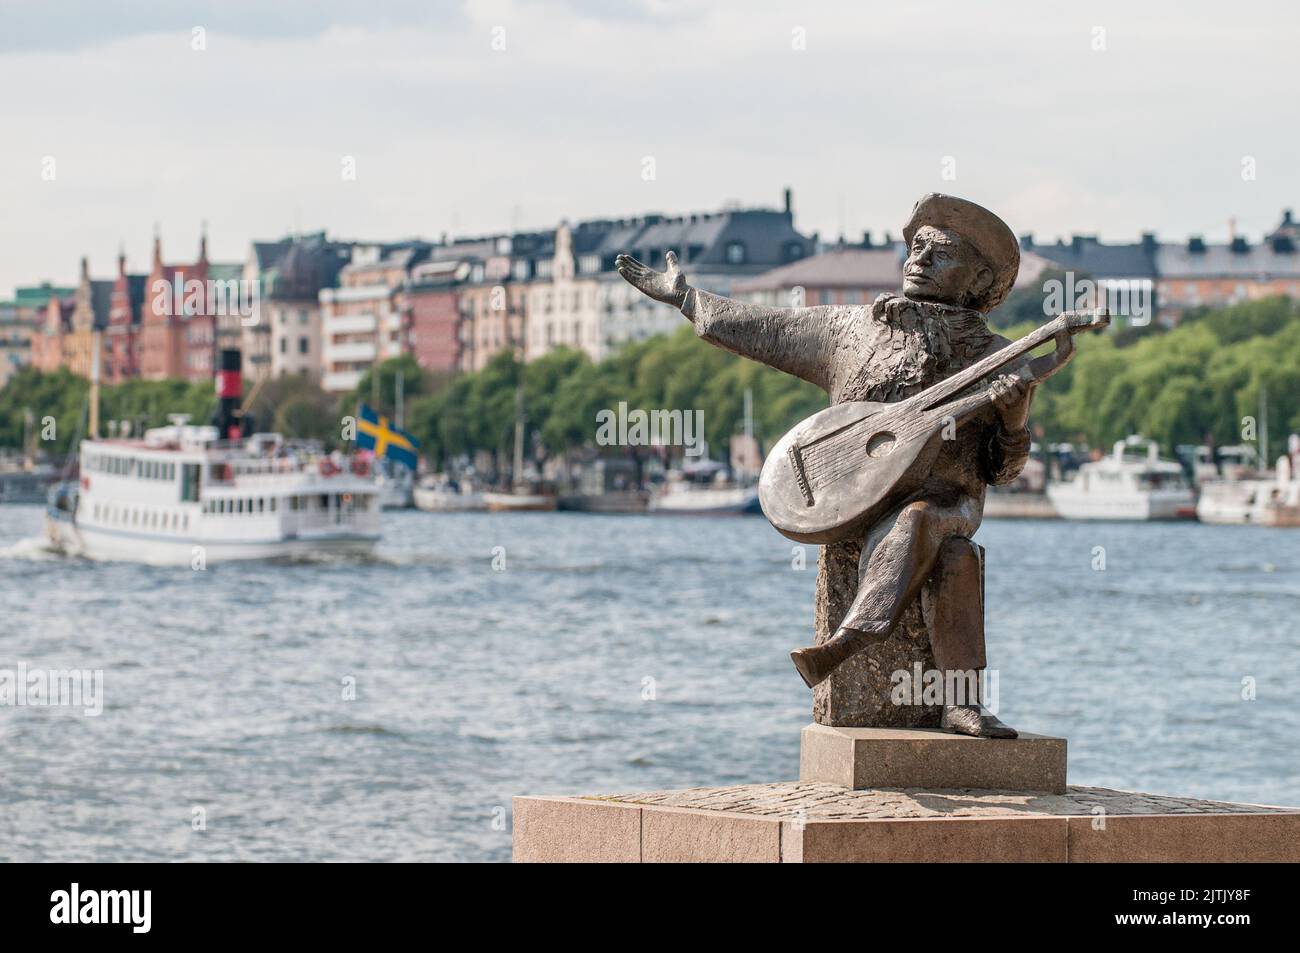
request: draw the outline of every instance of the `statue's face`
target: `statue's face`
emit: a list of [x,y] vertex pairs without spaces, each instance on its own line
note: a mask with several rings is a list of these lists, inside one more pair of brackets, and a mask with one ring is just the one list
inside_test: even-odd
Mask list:
[[914,235],[904,267],[904,295],[910,299],[962,306],[973,297],[987,288],[993,274],[972,246],[956,232],[931,226],[922,226]]

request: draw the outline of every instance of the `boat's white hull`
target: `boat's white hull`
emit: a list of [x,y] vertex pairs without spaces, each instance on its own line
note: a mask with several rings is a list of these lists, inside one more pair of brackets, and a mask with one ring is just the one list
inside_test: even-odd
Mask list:
[[758,488],[711,488],[674,491],[650,499],[648,506],[650,512],[666,514],[701,515],[723,515],[760,513]]
[[1300,488],[1289,484],[1279,485],[1274,479],[1240,481],[1229,483],[1207,483],[1197,504],[1197,516],[1202,522],[1229,525],[1254,525],[1284,527],[1300,526]]
[[1089,493],[1069,483],[1049,485],[1047,492],[1049,500],[1061,518],[1069,520],[1124,521],[1150,521],[1182,519],[1188,517],[1195,502],[1191,491],[1182,491],[1121,494]]
[[557,503],[556,497],[538,494],[484,493],[482,498],[487,510],[495,512],[522,511],[552,511],[556,509]]
[[416,486],[413,491],[413,500],[416,508],[429,512],[472,512],[485,511],[488,507],[480,493],[461,493]]
[[235,561],[292,558],[310,558],[335,555],[363,555],[371,551],[379,539],[378,535],[337,532],[324,532],[291,538],[246,539],[185,539],[75,525],[70,521],[47,516],[45,529],[47,542],[55,550],[69,555],[96,560],[137,562],[158,565],[182,565],[194,568]]
[[1208,483],[1203,486],[1196,510],[1198,520],[1205,523],[1232,525],[1250,523],[1254,507],[1255,493],[1254,481],[1243,481],[1230,485]]
[[382,509],[404,509],[412,507],[412,487],[410,483],[390,480],[378,483],[378,494]]

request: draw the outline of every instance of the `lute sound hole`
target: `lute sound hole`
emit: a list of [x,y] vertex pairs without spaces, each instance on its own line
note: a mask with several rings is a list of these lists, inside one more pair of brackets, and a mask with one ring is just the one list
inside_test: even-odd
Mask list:
[[872,458],[880,458],[888,455],[894,448],[896,441],[895,435],[888,432],[881,432],[874,435],[867,441],[865,449],[868,456]]

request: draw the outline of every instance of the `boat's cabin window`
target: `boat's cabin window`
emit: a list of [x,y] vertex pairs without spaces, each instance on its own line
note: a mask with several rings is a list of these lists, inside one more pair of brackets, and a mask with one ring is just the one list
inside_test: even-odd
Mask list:
[[198,463],[183,463],[181,469],[181,502],[197,502],[200,498],[201,469]]
[[1144,473],[1139,475],[1137,481],[1140,488],[1145,490],[1178,489],[1184,487],[1184,481],[1181,474],[1161,473]]

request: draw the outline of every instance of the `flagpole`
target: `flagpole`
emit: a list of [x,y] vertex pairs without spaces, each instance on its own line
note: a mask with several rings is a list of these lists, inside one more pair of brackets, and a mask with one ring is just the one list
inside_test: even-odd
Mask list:
[[404,377],[402,371],[398,370],[395,383],[395,426],[399,429],[404,428]]

